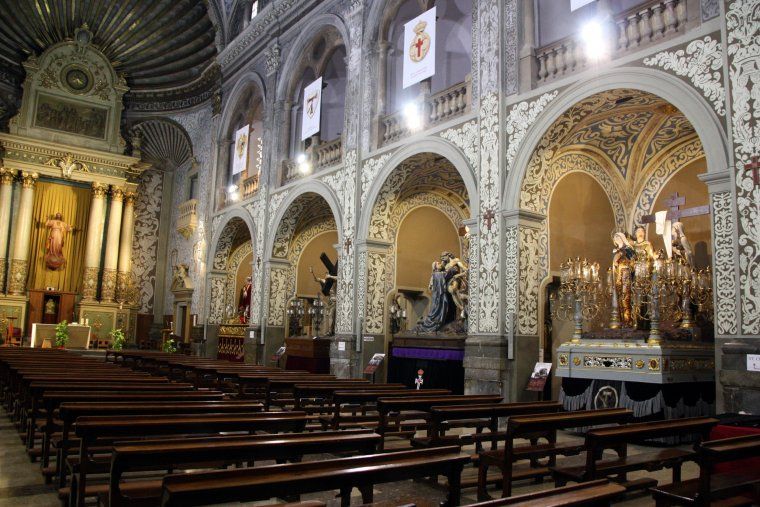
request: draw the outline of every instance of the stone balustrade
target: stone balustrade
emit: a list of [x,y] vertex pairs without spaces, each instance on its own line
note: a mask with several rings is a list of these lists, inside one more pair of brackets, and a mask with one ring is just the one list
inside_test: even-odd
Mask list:
[[198,218],[197,213],[198,199],[190,199],[180,204],[179,209],[179,213],[176,226],[179,233],[187,239],[194,233],[198,225]]
[[[471,104],[471,79],[469,74],[465,80],[444,90],[428,96],[418,102],[422,117],[421,129],[423,130],[448,121],[469,111]],[[395,142],[410,133],[410,129],[404,116],[404,111],[398,111],[380,118],[380,127],[381,135],[380,142],[381,146]]]
[[242,194],[243,200],[253,196],[257,191],[259,187],[259,174],[255,174],[245,179],[242,183]]
[[339,137],[332,141],[322,143],[315,148],[316,167],[321,168],[335,165],[341,162],[343,154],[342,151],[342,137]]
[[[666,0],[664,1],[650,1],[615,16],[613,38],[610,57],[613,58],[651,43],[683,33],[686,29],[687,15],[687,0]],[[563,77],[586,67],[588,63],[584,48],[577,34],[537,49],[536,54],[538,73],[537,78],[540,83]]]

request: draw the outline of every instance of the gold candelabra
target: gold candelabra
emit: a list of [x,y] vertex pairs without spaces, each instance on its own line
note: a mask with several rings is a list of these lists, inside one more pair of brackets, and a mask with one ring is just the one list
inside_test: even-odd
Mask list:
[[568,321],[572,319],[574,323],[574,331],[571,342],[576,343],[580,342],[583,329],[583,321],[595,320],[604,304],[604,292],[601,280],[599,276],[599,263],[578,259],[569,259],[560,266],[560,286],[556,295],[552,299],[552,312],[555,319]]

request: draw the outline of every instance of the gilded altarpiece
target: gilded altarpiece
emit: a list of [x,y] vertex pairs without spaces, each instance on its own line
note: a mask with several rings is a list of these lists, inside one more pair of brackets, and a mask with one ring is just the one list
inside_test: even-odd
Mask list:
[[[129,335],[133,334],[136,312],[134,288],[130,282],[132,230],[135,193],[139,176],[148,166],[138,158],[122,155],[126,144],[119,133],[124,95],[128,90],[125,80],[115,72],[111,63],[90,41],[93,35],[84,27],[77,30],[74,39],[53,45],[40,55],[31,55],[23,65],[26,71],[21,108],[9,123],[9,133],[0,133],[3,185],[0,194],[0,208],[9,212],[0,214],[0,228],[9,232],[10,241],[0,243],[3,275],[10,268],[4,289],[7,295],[0,296],[0,318],[14,314],[24,336],[29,333],[26,317],[27,288],[77,289],[84,297],[73,318],[89,318],[94,335],[104,340],[113,327],[120,327]],[[48,247],[42,231],[50,226],[49,220],[59,213],[71,229],[64,239],[64,263],[55,269],[71,271],[48,276],[40,271],[40,254]],[[125,266],[119,287],[110,278]],[[60,203],[55,212],[51,207],[56,198]],[[16,203],[11,214],[11,202]],[[74,208],[71,200],[79,202]]]

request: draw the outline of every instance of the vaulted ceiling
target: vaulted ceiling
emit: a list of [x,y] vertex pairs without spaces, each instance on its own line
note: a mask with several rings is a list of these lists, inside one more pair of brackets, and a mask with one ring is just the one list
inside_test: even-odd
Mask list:
[[75,30],[85,24],[94,35],[93,43],[109,58],[117,72],[125,74],[129,87],[136,91],[154,91],[185,86],[198,78],[212,63],[216,55],[215,30],[207,11],[205,0],[0,0],[0,64],[7,63],[20,71],[20,63],[33,54],[39,54],[49,46],[74,36]]

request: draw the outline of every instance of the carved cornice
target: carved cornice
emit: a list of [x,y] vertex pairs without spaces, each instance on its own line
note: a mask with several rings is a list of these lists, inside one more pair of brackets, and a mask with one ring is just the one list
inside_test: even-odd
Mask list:
[[125,107],[131,111],[169,111],[183,109],[198,105],[212,98],[221,85],[221,70],[219,65],[215,63],[207,68],[201,76],[195,81],[182,87],[163,90],[142,91],[136,90],[131,91],[125,95]]

